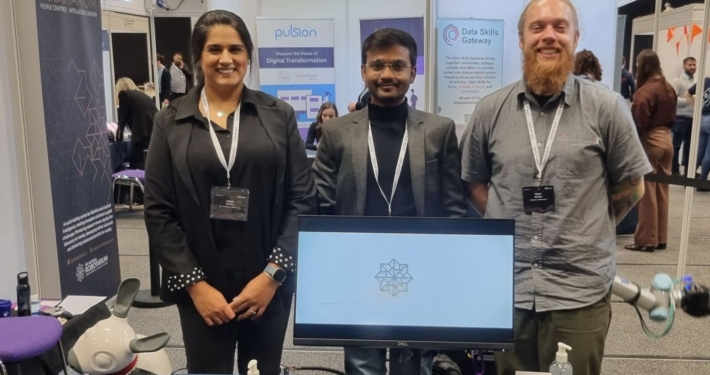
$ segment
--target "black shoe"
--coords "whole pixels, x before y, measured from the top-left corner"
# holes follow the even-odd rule
[[[663,250],[667,249],[667,243],[660,243],[656,246],[656,250]]]
[[[631,245],[627,245],[623,247],[628,250],[644,252],[654,252],[656,248],[655,246],[641,246]]]

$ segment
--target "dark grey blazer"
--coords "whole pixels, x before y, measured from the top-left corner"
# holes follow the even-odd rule
[[[464,217],[467,210],[463,185],[460,178],[460,154],[453,120],[413,109],[409,106],[407,123],[409,138],[408,149],[414,198],[417,216],[438,217]],[[322,134],[313,168],[315,175],[319,212],[325,214],[348,215],[360,216],[364,214],[366,204],[368,149],[367,139],[369,119],[367,106],[363,109],[329,121],[322,125]]]

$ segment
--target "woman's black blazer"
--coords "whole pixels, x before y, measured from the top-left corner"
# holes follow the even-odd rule
[[[202,269],[209,284],[222,292],[228,299],[229,281],[221,264],[212,234],[209,207],[201,207],[188,166],[187,153],[193,126],[198,126],[199,120],[194,117],[202,87],[198,86],[189,91],[187,95],[172,102],[156,115],[146,166],[145,187],[145,219],[151,250],[155,252],[163,271],[162,276],[161,299],[170,302],[190,301],[185,288],[172,292],[167,287],[167,279],[171,276],[191,273],[197,266]],[[303,141],[298,130],[293,108],[285,102],[259,91],[251,90],[245,87],[242,99],[241,126],[263,126],[277,151],[276,193],[273,197],[273,232],[270,237],[274,248],[278,248],[297,259],[297,216],[304,214],[316,213],[316,193],[313,176],[307,158]],[[295,277],[289,277],[280,292],[292,292]],[[257,114],[250,116],[243,115],[245,111]]]

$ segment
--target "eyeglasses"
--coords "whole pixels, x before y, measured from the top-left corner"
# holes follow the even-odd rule
[[[388,63],[378,60],[374,60],[362,65],[369,68],[375,72],[382,72],[388,67],[395,73],[402,73],[408,68],[413,66],[401,60],[398,60]]]

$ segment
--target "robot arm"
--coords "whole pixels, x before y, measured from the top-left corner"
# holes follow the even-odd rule
[[[673,281],[668,275],[661,273],[654,276],[651,288],[645,289],[623,278],[616,276],[612,285],[612,293],[627,302],[649,312],[651,319],[655,321],[664,321],[668,319],[671,302],[677,308],[679,307],[691,316],[698,317],[710,316],[710,293],[707,287],[699,284],[693,283],[690,277],[683,278],[680,284],[682,288],[674,289]]]

